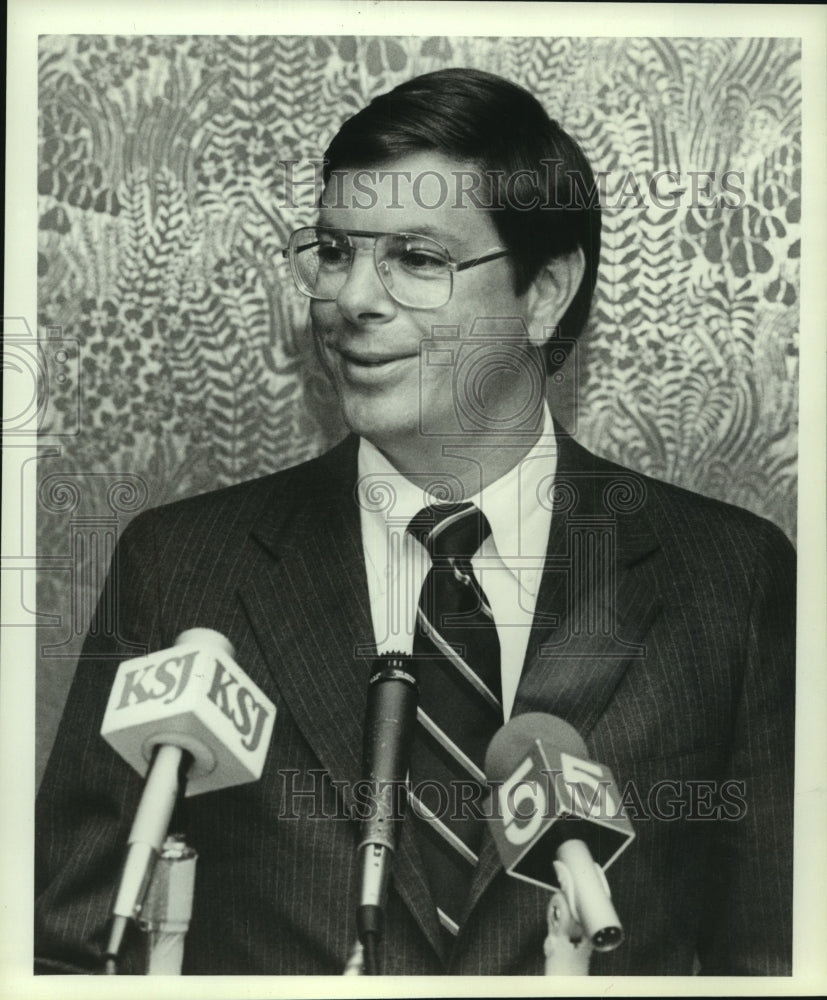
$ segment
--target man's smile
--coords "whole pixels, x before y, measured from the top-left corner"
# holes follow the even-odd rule
[[[357,351],[328,343],[327,348],[340,356],[348,368],[360,370],[385,370],[399,362],[418,358],[419,352],[387,352]]]

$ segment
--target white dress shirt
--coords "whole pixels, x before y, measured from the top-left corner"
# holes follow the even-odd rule
[[[501,648],[501,672],[504,719],[509,719],[523,667],[545,557],[552,515],[552,493],[557,457],[556,441],[550,413],[546,407],[543,431],[535,445],[511,470],[470,499],[484,512],[492,531],[472,560],[473,568],[493,611]],[[396,470],[377,448],[362,438],[358,456],[358,487],[363,545],[375,641],[379,653],[412,651],[416,612],[422,584],[432,561],[423,545],[405,531],[412,517],[427,504],[440,503],[440,498],[415,485]]]

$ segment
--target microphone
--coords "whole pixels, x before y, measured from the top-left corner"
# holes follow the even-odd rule
[[[400,653],[391,653],[375,660],[369,682],[363,740],[363,771],[367,793],[359,847],[361,858],[361,885],[356,917],[358,938],[364,949],[364,962],[366,974],[375,974],[375,944],[383,932],[384,912],[393,853],[397,845],[406,802],[405,787],[417,713],[418,688],[411,658]]]
[[[122,663],[116,675],[101,728],[101,736],[136,770],[146,777],[143,793],[131,828],[124,867],[112,912],[112,926],[106,954],[108,971],[113,971],[128,921],[139,914],[156,861],[161,852],[175,803],[183,792],[187,796],[257,780],[261,775],[275,720],[275,705],[255,686],[233,660],[233,647],[223,635],[210,629],[194,628],[180,634],[174,647]]]
[[[588,758],[585,743],[577,731],[561,719],[541,713],[527,713],[513,718],[495,735],[486,754],[485,771],[492,790],[494,808],[489,811],[489,821],[504,867],[509,874],[544,888],[563,890],[573,916],[596,951],[611,951],[623,940],[623,929],[613,905],[604,873],[636,835],[621,805],[619,794],[610,770]]]

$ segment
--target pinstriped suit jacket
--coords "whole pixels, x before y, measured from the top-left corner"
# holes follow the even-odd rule
[[[185,972],[204,974],[339,974],[354,942],[357,825],[348,817],[349,783],[359,778],[368,661],[353,651],[373,641],[356,500],[356,438],[349,438],[321,458],[275,475],[147,512],[127,527],[110,574],[118,636],[89,635],[38,799],[36,945],[38,971],[96,970],[126,836],[141,782],[97,735],[114,672],[123,656],[168,647],[185,627],[213,627],[230,637],[242,667],[277,705],[278,721],[261,781],[187,800],[186,837],[199,853],[194,916],[187,939]],[[613,769],[638,836],[608,873],[627,939],[615,953],[593,957],[592,974],[691,974],[693,967],[717,974],[784,974],[790,971],[791,941],[795,555],[777,528],[750,514],[637,475],[597,458],[561,436],[547,563],[514,712],[542,711],[564,718],[583,734],[592,757]],[[445,953],[412,829],[406,822],[395,864],[380,961],[388,974],[537,974],[541,972],[547,893],[504,874],[487,830],[460,934],[452,954]],[[124,970],[142,971],[135,939],[126,947]],[[588,552],[596,553],[596,572],[579,570]]]

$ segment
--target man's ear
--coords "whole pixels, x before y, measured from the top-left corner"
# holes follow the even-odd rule
[[[543,266],[528,290],[528,312],[531,319],[531,329],[530,342],[536,346],[542,346],[549,338],[555,327],[557,327],[581,285],[585,272],[585,258],[581,246],[573,251],[549,261]]]

